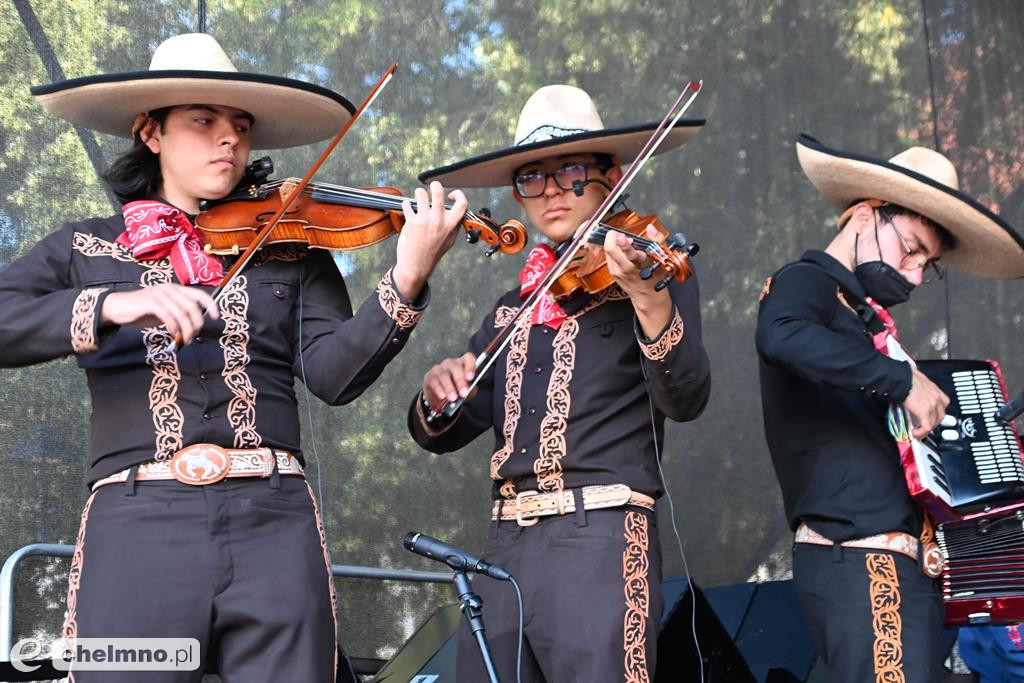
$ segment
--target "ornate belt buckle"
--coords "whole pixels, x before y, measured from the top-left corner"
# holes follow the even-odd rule
[[[194,444],[178,451],[173,457],[170,463],[171,472],[175,479],[183,483],[193,485],[206,485],[218,482],[226,477],[230,469],[231,462],[230,457],[225,449],[213,444]]]
[[[515,500],[515,510],[516,514],[515,518],[519,526],[526,527],[534,525],[538,522],[538,518],[534,517],[527,519],[523,517],[522,504],[523,499],[540,495],[535,491],[522,491],[517,493]]]

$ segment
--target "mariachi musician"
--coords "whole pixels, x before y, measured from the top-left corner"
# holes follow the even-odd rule
[[[88,481],[93,491],[85,505],[70,574],[65,637],[177,637],[198,639],[206,665],[213,663],[229,681],[334,681],[336,668],[336,602],[323,524],[304,476],[294,382],[296,375],[321,399],[333,406],[357,399],[404,346],[428,302],[427,278],[452,241],[466,202],[458,191],[446,211],[440,185],[417,190],[417,211],[407,205],[395,265],[384,274],[375,293],[354,313],[341,276],[329,253],[296,245],[264,249],[215,303],[210,294],[230,261],[204,252],[203,239],[192,223],[201,200],[226,197],[242,179],[251,147],[280,148],[320,141],[339,131],[355,110],[345,98],[325,88],[291,79],[239,72],[209,34],[170,37],[155,50],[149,71],[80,78],[34,89],[43,107],[75,124],[132,138],[132,147],[112,164],[104,179],[125,206],[118,215],[66,223],[0,273],[0,342],[3,366],[24,366],[73,354],[88,376],[92,402]],[[127,672],[72,671],[74,681],[198,681],[203,671]]]
[[[886,161],[828,147],[803,134],[797,140],[798,159],[809,180],[840,210],[839,231],[823,251],[811,250],[770,277],[762,289],[756,337],[766,437],[781,488],[788,520],[795,533],[793,568],[798,597],[832,681],[856,683],[875,681],[919,683],[939,681],[942,668],[939,632],[943,623],[943,606],[934,581],[919,568],[925,546],[930,545],[930,524],[908,493],[897,445],[885,424],[889,404],[902,404],[914,421],[913,437],[924,438],[943,418],[950,399],[916,367],[887,355],[897,329],[888,309],[906,300],[916,286],[943,276],[937,261],[972,275],[1007,278],[1024,277],[1024,239],[1000,217],[958,190],[957,172],[949,160],[933,150],[915,146]]]
[[[592,246],[606,256],[610,286],[596,293],[579,293],[561,301],[545,294],[530,316],[514,326],[508,346],[470,396],[477,358],[553,266],[557,253],[545,243],[532,249],[517,286],[500,297],[461,356],[445,359],[426,373],[408,414],[411,434],[422,447],[437,453],[456,451],[490,429],[496,443],[489,467],[494,501],[484,558],[509,570],[521,583],[525,608],[525,642],[522,664],[522,681],[648,681],[653,678],[656,640],[662,614],[660,548],[653,503],[664,492],[658,459],[663,441],[664,420],[687,421],[699,416],[708,401],[710,382],[708,358],[702,345],[698,287],[695,277],[656,290],[655,280],[640,277],[648,259],[627,236],[609,229],[602,244]],[[551,85],[538,89],[522,108],[513,146],[422,173],[420,179],[483,187],[510,186],[532,229],[555,246],[565,243],[602,203],[623,173],[620,164],[633,158],[655,125],[605,128],[588,93],[567,85]],[[517,601],[509,585],[485,579],[473,583],[484,603],[484,620],[499,679],[515,680],[518,626]],[[487,680],[481,659],[464,623],[459,642],[458,679],[465,682]],[[661,151],[684,144],[698,132],[704,121],[684,120],[670,130]],[[440,409],[461,399],[466,403],[452,416]],[[640,236],[658,240],[656,229],[643,228]]]

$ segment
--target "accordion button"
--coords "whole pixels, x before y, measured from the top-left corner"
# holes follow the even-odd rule
[[[942,419],[940,423],[942,427],[957,427],[957,421],[956,417],[946,414]]]
[[[941,432],[941,436],[943,440],[948,441],[953,441],[958,440],[960,436],[958,431],[954,429],[943,429]]]

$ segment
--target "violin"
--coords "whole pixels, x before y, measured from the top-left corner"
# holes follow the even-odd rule
[[[688,242],[682,232],[669,235],[667,230],[656,215],[639,215],[631,209],[623,209],[596,224],[587,237],[587,248],[580,249],[568,263],[564,272],[551,283],[550,291],[556,299],[570,298],[580,291],[595,295],[615,283],[609,271],[603,246],[608,232],[618,232],[630,238],[634,247],[648,255],[653,262],[641,270],[640,277],[645,280],[650,279],[658,270],[666,274],[655,283],[654,290],[661,291],[674,279],[679,282],[683,282],[694,274],[689,259],[699,251],[699,245]],[[645,237],[647,226],[653,226],[662,235],[666,236],[665,243]]]
[[[401,205],[406,199],[398,189],[390,187],[355,188],[310,181],[273,228],[263,244],[286,243],[303,243],[313,247],[335,250],[356,250],[385,240],[399,232],[406,221]],[[299,184],[299,179],[293,178],[264,182],[268,167],[272,170],[272,162],[266,157],[250,164],[249,170],[257,181],[221,199],[203,201],[194,224],[203,233],[206,252],[222,255],[238,254],[252,243],[258,233],[289,199]],[[488,209],[482,209],[477,213],[467,211],[462,221],[468,242],[475,243],[482,239],[489,247],[484,255],[489,256],[498,251],[508,254],[520,252],[527,243],[527,231],[521,222],[512,219],[501,225],[492,221]],[[415,208],[416,200],[408,199]]]

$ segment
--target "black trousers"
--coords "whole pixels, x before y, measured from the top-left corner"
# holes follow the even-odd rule
[[[905,555],[877,550],[796,544],[794,548],[794,582],[800,604],[832,683],[936,683],[941,680],[942,666],[941,630],[944,618],[943,604],[934,582],[922,574],[915,561]]]
[[[540,683],[647,683],[653,679],[657,638],[663,607],[661,588],[661,553],[654,513],[637,508],[617,508],[541,518],[535,526],[521,527],[514,521],[493,523],[483,558],[509,570],[521,585],[525,611],[525,634],[522,665],[522,681]],[[483,601],[483,622],[500,681],[515,681],[518,609],[512,584],[474,575],[473,587]],[[488,681],[477,645],[464,620],[459,635],[457,680],[461,683],[479,683]]]
[[[65,635],[87,638],[197,638],[203,658],[215,664],[224,683],[250,683],[290,681],[333,683],[336,669],[335,595],[322,527],[311,491],[301,476],[274,476],[269,479],[251,478],[226,479],[208,486],[190,486],[173,480],[115,484],[100,487],[85,505],[70,575]],[[201,680],[202,667],[194,672],[158,672],[73,671],[69,680],[79,683],[181,683]]]

